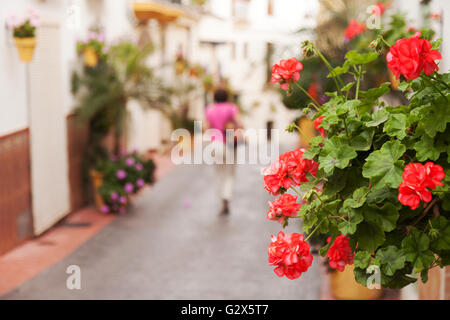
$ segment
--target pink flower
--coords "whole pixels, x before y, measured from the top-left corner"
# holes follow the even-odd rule
[[[295,58],[291,58],[287,60],[282,60],[277,64],[273,65],[272,69],[272,73],[271,82],[274,84],[279,83],[281,88],[284,90],[288,90],[290,83],[297,82],[300,78],[300,72],[303,68],[302,63]]]
[[[135,159],[132,157],[128,157],[125,162],[127,166],[133,166],[135,163]]]
[[[137,171],[142,171],[143,170],[143,166],[142,163],[137,163],[135,167]]]
[[[144,179],[140,178],[136,181],[136,185],[140,188],[144,186],[145,184],[145,183]]]
[[[122,180],[126,178],[127,174],[125,170],[121,169],[117,171],[116,175],[119,180]]]
[[[132,193],[134,190],[134,185],[131,183],[126,183],[124,187],[125,192],[130,193]]]
[[[126,196],[122,196],[119,198],[119,202],[122,204],[126,204],[128,201]]]
[[[104,213],[108,213],[110,212],[110,208],[106,205],[103,205],[101,208],[101,212]]]

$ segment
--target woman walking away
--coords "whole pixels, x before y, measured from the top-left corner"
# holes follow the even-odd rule
[[[221,152],[221,155],[216,155],[216,159],[221,159],[223,160],[221,164],[215,163],[215,169],[218,193],[218,194],[222,202],[221,214],[225,215],[229,213],[229,202],[232,195],[235,169],[235,161],[231,164],[226,164],[226,154],[228,148],[234,148],[236,143],[226,144],[226,129],[232,129],[243,128],[239,119],[239,108],[234,104],[228,102],[228,92],[223,89],[217,89],[214,94],[214,103],[206,108],[206,118],[208,127],[214,129],[218,130],[217,135],[212,137],[212,142],[218,144],[214,150]],[[234,152],[234,150],[228,150],[230,152]]]

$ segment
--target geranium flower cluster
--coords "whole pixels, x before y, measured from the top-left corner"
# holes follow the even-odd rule
[[[298,197],[290,194],[285,193],[272,202],[269,201],[270,208],[267,214],[267,220],[275,220],[282,224],[285,221],[286,217],[293,217],[297,216],[298,212],[301,207],[301,204],[297,202]]]
[[[386,58],[389,68],[396,77],[397,79],[402,75],[408,80],[417,78],[423,70],[427,76],[440,69],[435,62],[435,60],[442,59],[442,57],[439,51],[433,49],[431,43],[427,40],[420,38],[420,32],[417,32],[413,37],[398,39],[395,44],[396,45],[391,46]]]
[[[403,181],[400,183],[398,199],[403,205],[410,206],[412,210],[415,210],[419,205],[421,201],[430,202],[432,198],[432,194],[428,189],[434,189],[438,186],[443,186],[442,180],[445,176],[445,174],[442,167],[431,162],[427,162],[425,165],[418,163],[411,163],[406,166],[402,175]]]
[[[365,31],[365,24],[363,23],[358,23],[355,19],[351,19],[346,29],[345,30],[345,38],[347,42]]]
[[[272,235],[271,243],[268,248],[268,260],[270,265],[275,266],[274,272],[280,277],[285,276],[290,279],[296,279],[312,265],[313,257],[311,253],[309,244],[304,240],[304,236],[302,234],[294,233],[285,235],[281,230],[276,237]]]
[[[329,259],[329,264],[331,268],[337,269],[342,272],[347,264],[352,266],[355,253],[354,255],[349,245],[349,238],[341,234],[335,239],[333,244],[330,247],[326,255]],[[331,239],[330,237],[326,240],[328,244]]]
[[[143,187],[147,184],[153,182],[154,163],[151,160],[145,161],[135,151],[131,153],[124,153],[118,157],[113,157],[103,163],[96,169],[103,174],[103,183],[99,191],[103,198],[104,204],[101,210],[103,213],[114,212],[125,213],[130,200],[130,196],[137,193]]]
[[[273,65],[272,70],[271,82],[274,84],[279,83],[281,88],[284,90],[288,90],[291,83],[296,82],[300,79],[300,72],[303,68],[303,64],[295,58],[291,58],[286,60],[282,60],[277,64]]]
[[[265,189],[269,191],[271,194],[276,195],[280,193],[283,193],[292,186],[297,186],[303,182],[307,182],[306,174],[309,172],[315,177],[317,173],[318,165],[314,160],[304,159],[303,158],[304,149],[298,149],[283,154],[270,166],[264,170],[264,183]]]
[[[321,124],[324,118],[324,116],[320,116],[314,120],[313,123],[314,127],[319,131],[320,135],[320,136],[325,137],[326,135],[324,128],[321,127]]]

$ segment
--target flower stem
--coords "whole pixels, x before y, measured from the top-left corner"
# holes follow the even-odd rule
[[[317,111],[320,111],[320,103],[317,102],[316,99],[313,98],[301,85],[296,82],[295,81],[295,85],[305,94],[313,101],[313,104]]]
[[[333,68],[329,62],[318,49],[314,46],[314,49],[317,54],[325,64],[331,73],[333,70]],[[343,83],[340,77],[338,76],[339,77],[333,77],[333,79],[339,92],[339,94],[342,94],[341,89],[341,85],[343,85]],[[339,80],[339,84],[338,82]],[[337,78],[337,81],[336,79]]]
[[[297,196],[298,194],[302,200],[303,199],[303,195],[301,195],[299,191],[294,187],[291,187],[292,191],[293,189],[296,194],[297,192]]]
[[[384,39],[385,38],[381,36],[381,39],[384,44],[388,47],[390,48],[392,46]]]
[[[320,226],[321,224],[325,219],[322,219],[316,227],[308,236],[305,240],[305,241],[309,241],[308,240],[317,230]]]
[[[442,80],[441,76],[437,73],[435,73],[435,76],[437,77],[430,77],[433,79],[446,86],[448,90],[449,89],[450,91],[450,86],[444,81]]]
[[[356,79],[357,81],[356,88],[355,99],[357,100],[359,96],[360,85],[361,77],[361,66],[359,66],[357,70],[355,66],[354,68],[357,75]]]
[[[426,77],[423,77],[424,81],[433,87],[434,89],[438,91],[443,98],[447,101],[448,101],[447,97],[443,94],[441,90],[440,91],[438,87],[437,89],[437,86]]]

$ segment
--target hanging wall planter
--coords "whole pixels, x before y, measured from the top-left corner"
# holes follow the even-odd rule
[[[90,67],[96,67],[101,59],[105,57],[104,49],[105,43],[105,36],[103,32],[94,30],[89,32],[87,38],[77,43],[77,51],[82,54],[85,66]]]
[[[36,39],[33,37],[24,37],[26,38],[15,37],[14,39],[18,52],[20,60],[27,63],[31,61],[33,57],[35,48],[37,43]]]
[[[21,61],[27,63],[32,60],[37,41],[35,36],[36,30],[39,24],[39,16],[35,10],[30,7],[27,11],[27,16],[21,18],[14,14],[10,15],[7,22],[8,28],[12,31],[15,43],[18,51],[19,57]]]
[[[84,62],[86,66],[91,67],[95,67],[98,63],[98,57],[97,53],[93,47],[86,47],[83,51]]]

